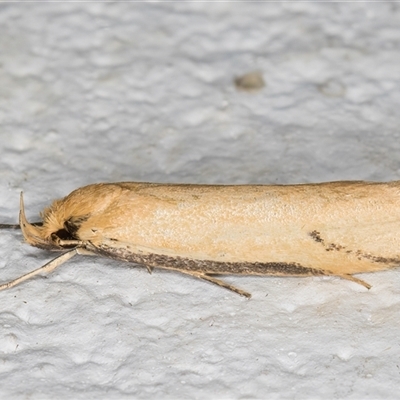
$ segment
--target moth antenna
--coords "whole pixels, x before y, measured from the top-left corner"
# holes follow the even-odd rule
[[[20,225],[18,224],[0,224],[0,229],[20,229]]]
[[[0,229],[15,229],[13,230],[21,229],[21,226],[18,224],[0,224]],[[36,226],[42,226],[43,224],[43,222],[36,222],[31,224],[31,225]]]

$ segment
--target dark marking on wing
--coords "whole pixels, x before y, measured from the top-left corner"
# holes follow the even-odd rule
[[[208,275],[268,275],[315,276],[328,275],[332,272],[303,266],[299,263],[273,262],[266,263],[260,262],[227,262],[187,258],[178,256],[174,257],[157,254],[140,254],[129,251],[129,249],[115,248],[105,245],[96,246],[89,244],[86,248],[100,255],[119,260],[131,262],[148,266],[175,270],[180,271],[202,273]]]
[[[311,232],[309,232],[309,235],[315,242],[320,243],[324,243],[324,241],[321,237],[319,232],[315,230]]]
[[[353,250],[347,249],[346,251],[346,247],[340,244],[334,243],[329,243],[328,245],[322,237],[320,232],[315,230],[308,233],[308,234],[315,242],[320,244],[325,247],[325,251],[340,251],[345,250],[346,254],[355,256],[359,260],[366,259],[372,262],[386,264],[398,265],[400,262],[400,257],[392,257],[392,258],[380,256],[376,256],[369,253],[364,252],[360,250]]]
[[[321,237],[321,233],[315,230],[308,233],[308,235],[317,243],[318,243],[322,244],[325,248],[326,251],[339,251],[345,249],[345,246],[339,245],[341,244],[332,243],[326,244],[325,240]]]

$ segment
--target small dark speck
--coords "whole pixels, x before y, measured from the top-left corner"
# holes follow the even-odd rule
[[[238,77],[234,80],[235,85],[238,90],[253,92],[262,89],[265,85],[265,83],[262,75],[261,72],[257,71],[253,71]]]
[[[315,240],[313,241],[315,241],[319,243],[323,243],[324,242],[320,235],[320,232],[319,232],[315,230],[311,232],[309,232],[309,236]]]

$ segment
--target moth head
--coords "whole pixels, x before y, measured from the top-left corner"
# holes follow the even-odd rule
[[[52,208],[46,209],[43,214],[44,220],[42,225],[31,224],[27,221],[24,208],[23,195],[21,191],[20,202],[20,207],[19,222],[24,238],[30,245],[44,249],[51,250],[60,250],[73,248],[79,246],[81,242],[77,235],[78,226],[76,222],[74,224],[73,217],[66,220],[59,219],[53,212]],[[82,218],[79,219],[81,222]]]

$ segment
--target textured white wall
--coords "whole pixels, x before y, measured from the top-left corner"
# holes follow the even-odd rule
[[[39,211],[53,199],[91,182],[131,180],[204,183],[286,183],[349,179],[390,180],[399,177],[400,12],[398,3],[192,3],[62,3],[4,3],[0,5],[0,222],[17,222],[19,192],[24,189],[28,218],[37,221]],[[158,271],[149,276],[145,270],[106,259],[76,258],[47,278],[38,278],[0,294],[0,397],[36,399],[119,398],[397,398],[400,381],[398,331],[400,304],[400,279],[398,270],[362,277],[374,286],[370,291],[349,282],[333,278],[226,278],[254,294],[251,300],[189,277]],[[19,232],[0,232],[0,281],[5,281],[44,264],[52,255],[23,245]],[[235,90],[233,78],[254,70],[261,71],[267,86],[254,94]]]

